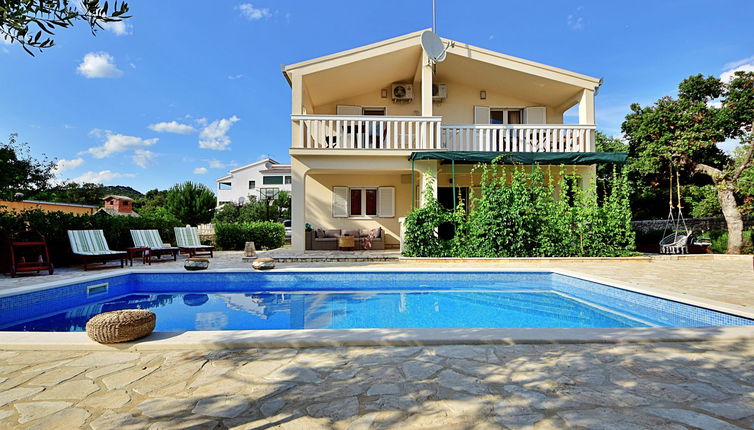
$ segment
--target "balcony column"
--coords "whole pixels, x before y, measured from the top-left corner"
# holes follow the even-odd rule
[[[421,59],[421,113],[425,118],[433,115],[432,93],[433,77],[433,67],[430,65],[429,58],[424,50],[422,50]],[[433,132],[431,125],[424,122],[421,125],[422,134],[421,143],[421,148],[425,149],[429,149],[429,133]]]
[[[303,91],[302,78],[300,74],[293,74],[291,77],[291,115],[298,115],[303,114]],[[291,147],[303,147],[304,143],[299,141],[300,139],[300,128],[303,125],[298,121],[292,121],[291,138]]]
[[[301,251],[305,250],[305,222],[305,183],[308,167],[294,156],[291,156],[291,174],[292,178],[291,191],[291,225],[292,229],[291,236],[291,245],[293,250]]]
[[[595,124],[595,114],[594,95],[594,91],[585,88],[582,92],[579,103],[579,124],[584,125],[591,125]]]
[[[596,124],[595,119],[595,114],[594,91],[585,88],[582,92],[579,103],[579,124],[584,125],[592,125]],[[593,129],[588,132],[588,151],[595,151],[595,133]]]

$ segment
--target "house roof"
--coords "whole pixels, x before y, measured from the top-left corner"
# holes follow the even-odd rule
[[[301,75],[309,96],[317,105],[384,87],[393,82],[417,82],[423,54],[420,41],[422,30],[352,49],[284,66],[283,73],[290,84],[295,73]],[[534,92],[540,93],[542,104],[569,104],[582,89],[594,89],[600,86],[601,79],[459,42],[442,38],[444,43],[454,43],[448,48],[445,62],[437,64],[434,82],[452,82],[475,87],[482,86],[488,90],[514,95],[529,95]],[[472,67],[474,73],[467,73]]]
[[[127,212],[119,212],[113,209],[109,208],[101,208],[96,212],[112,216],[124,216],[139,217],[141,216],[137,213],[133,211]]]
[[[133,201],[133,199],[129,197],[125,196],[117,195],[109,195],[105,197],[104,196],[103,200],[115,199],[120,200]]]
[[[261,160],[248,164],[229,170],[229,174],[218,178],[214,181],[218,182],[231,179],[234,173],[253,167],[260,166],[258,165],[268,163],[270,164],[267,169],[261,170],[261,172],[269,172],[278,169],[290,171],[290,164],[281,164],[275,160],[270,158],[266,158]]]
[[[52,205],[56,205],[70,207],[78,207],[96,209],[100,206],[69,203],[53,202],[44,201],[28,200],[24,200],[21,202],[28,203],[39,204]]]

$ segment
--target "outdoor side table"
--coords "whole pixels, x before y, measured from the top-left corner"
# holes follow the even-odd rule
[[[338,246],[339,250],[354,250],[355,246],[355,238],[352,236],[340,236],[338,239]]]
[[[128,261],[130,262],[130,266],[133,266],[133,261],[134,257],[141,256],[142,264],[147,264],[151,265],[151,257],[150,248],[144,247],[129,247],[131,248],[126,248]]]

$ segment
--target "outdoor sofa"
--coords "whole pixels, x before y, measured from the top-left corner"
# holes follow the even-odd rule
[[[149,256],[150,260],[156,255],[159,259],[163,255],[172,255],[175,262],[177,259],[177,255],[179,251],[179,247],[165,246],[157,230],[151,229],[153,230],[130,230],[134,246],[138,248],[149,248]]]
[[[88,264],[92,262],[101,262],[105,263],[112,260],[120,260],[121,268],[123,267],[127,256],[127,252],[111,250],[108,245],[102,230],[68,230],[68,236],[73,254],[80,258],[83,263],[85,272],[88,268]]]
[[[195,227],[176,227],[174,228],[177,246],[182,253],[188,253],[190,258],[198,255],[208,255],[213,258],[214,247],[209,245],[202,245],[199,238],[198,229]]]
[[[314,230],[313,234],[312,245],[312,250],[338,250],[338,238],[342,236],[351,236],[355,237],[355,250],[363,250],[362,241],[367,236],[374,230],[375,237],[372,243],[372,250],[385,250],[384,239],[384,231],[380,226],[375,229],[353,229],[351,230],[331,229],[327,230],[319,229]]]

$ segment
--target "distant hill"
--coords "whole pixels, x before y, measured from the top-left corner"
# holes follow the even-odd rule
[[[139,199],[144,197],[144,194],[128,186],[116,185],[114,186],[105,186],[102,188],[103,196],[112,195],[118,195],[125,196],[129,197],[133,199]]]

